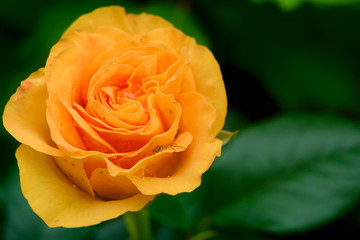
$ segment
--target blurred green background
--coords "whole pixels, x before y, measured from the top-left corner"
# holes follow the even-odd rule
[[[131,1],[111,0],[55,0],[51,1],[37,0],[2,1],[0,9],[0,31],[1,73],[0,104],[2,109],[19,84],[31,73],[44,65],[51,46],[58,41],[63,31],[79,16],[101,6],[118,5],[126,7],[127,12],[137,13],[146,12],[162,16],[184,32],[212,50],[222,69],[229,102],[229,112],[224,129],[233,131],[240,130],[236,137],[223,148],[223,154],[204,175],[201,187],[191,193],[185,193],[174,197],[162,195],[149,206],[155,239],[242,239],[246,240],[307,239],[324,239],[332,237],[340,239],[360,239],[360,40],[360,1],[356,0],[187,0],[177,1],[135,0]],[[72,239],[107,240],[128,238],[122,218],[116,219],[91,227],[75,229],[49,228],[33,213],[20,192],[18,172],[14,153],[19,144],[1,127],[0,134],[2,161],[0,171],[0,235],[2,239]]]

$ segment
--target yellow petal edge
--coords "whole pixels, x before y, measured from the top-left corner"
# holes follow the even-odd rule
[[[20,181],[23,194],[28,201],[34,212],[38,214],[49,227],[58,227],[60,226],[68,228],[81,227],[97,224],[103,221],[115,218],[129,211],[138,211],[155,197],[152,195],[146,195],[140,194],[121,200],[107,201],[93,197],[79,189],[68,180],[55,164],[52,157],[41,153],[34,150],[28,146],[23,144],[17,149],[16,156],[20,171]]]
[[[101,26],[105,26],[118,28],[128,33],[132,34],[136,34],[145,33],[157,28],[166,27],[172,27],[172,24],[167,21],[161,17],[149,14],[143,13],[138,15],[136,14],[126,14],[125,9],[119,6],[108,6],[99,8],[87,14],[81,16],[71,24],[71,26],[64,32],[63,36],[74,30],[83,29],[93,30],[95,28]]]
[[[50,132],[46,119],[46,104],[47,94],[44,77],[44,69],[40,69],[33,73],[25,80],[21,84],[21,85],[6,104],[3,115],[3,123],[6,130],[20,142],[28,145],[37,150],[53,156],[62,156],[63,154],[56,146],[51,139]]]

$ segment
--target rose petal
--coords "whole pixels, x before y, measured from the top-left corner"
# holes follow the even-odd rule
[[[55,157],[54,160],[56,164],[61,170],[68,178],[74,184],[81,189],[93,196],[94,196],[94,192],[89,180],[87,174],[84,169],[84,162],[86,162],[82,159],[77,159],[64,156],[66,157]]]
[[[139,194],[122,200],[106,201],[91,196],[73,185],[58,168],[53,160],[50,156],[40,153],[32,149],[25,145],[21,145],[18,149],[16,155],[20,171],[20,176],[22,191],[25,197],[34,211],[40,216],[49,227],[82,227],[97,224],[103,221],[115,218],[128,211],[137,211],[144,207],[155,196],[151,196]]]
[[[200,185],[201,181],[201,176],[211,165],[216,156],[220,155],[222,143],[219,139],[214,139],[214,135],[211,128],[216,117],[214,108],[208,104],[204,96],[197,93],[184,93],[179,95],[178,100],[183,110],[179,132],[190,132],[193,137],[192,143],[189,146],[181,155],[181,161],[177,170],[173,175],[163,178],[140,176],[131,176],[130,178],[140,191],[142,194],[154,194],[165,193],[173,195],[183,192],[190,192]]]
[[[114,177],[110,175],[106,168],[97,168],[94,172],[93,170],[90,180],[95,192],[100,196],[105,198],[116,199],[122,199],[130,197],[140,193],[138,189],[135,186],[127,177],[123,176],[118,176]]]
[[[158,145],[149,153],[149,157],[144,159],[141,163],[134,167],[131,173],[138,176],[166,178],[170,176],[177,170],[177,166],[181,160],[181,154],[174,154],[176,153],[180,153],[185,151],[191,143],[193,138],[189,132],[180,133],[172,143],[165,145]]]
[[[164,128],[158,112],[152,106],[155,99],[154,95],[150,95],[148,99],[148,103],[149,119],[148,123],[138,130],[134,131],[116,131],[104,129],[101,129],[95,126],[94,127],[104,139],[106,139],[119,153],[126,152],[136,151],[136,150],[141,148],[154,136],[160,134],[164,132]]]
[[[102,152],[116,152],[116,150],[99,136],[94,130],[81,116],[77,111],[73,109],[73,105],[76,100],[76,91],[81,92],[80,89],[76,89],[74,85],[78,85],[76,80],[72,79],[78,79],[79,77],[76,70],[73,69],[79,66],[76,63],[76,65],[66,68],[65,72],[63,73],[62,80],[59,87],[59,91],[58,95],[61,102],[66,108],[73,119],[72,123],[76,128],[77,131],[86,147],[87,150],[94,150]],[[71,84],[72,81],[75,84]],[[53,112],[56,114],[56,111]]]
[[[45,115],[47,92],[44,77],[44,69],[39,69],[39,70],[30,75],[26,80],[21,83],[21,85],[16,92],[11,98],[5,107],[3,117],[3,123],[7,131],[17,139],[18,141],[30,146],[37,150],[53,156],[62,156],[63,154],[57,148],[51,139],[46,121],[46,115]]]
[[[139,191],[144,194],[154,194],[166,193],[172,195],[184,192],[191,192],[201,184],[201,175],[210,167],[216,156],[219,156],[222,143],[220,140],[216,139],[214,142],[202,144],[193,147],[182,154],[180,162],[178,163],[179,167],[175,174],[165,177],[149,177],[142,175],[132,175],[130,178]],[[173,161],[175,159],[171,158],[169,160]]]
[[[86,148],[73,123],[73,120],[66,108],[58,98],[59,84],[60,84],[62,75],[67,67],[75,63],[81,56],[81,51],[78,47],[73,45],[73,46],[66,49],[56,56],[52,62],[48,62],[50,66],[45,66],[45,78],[49,96],[47,102],[46,116],[50,130],[52,139],[60,146],[71,151],[75,151],[81,149],[85,150]]]
[[[163,107],[165,111],[161,115],[162,120],[164,124],[172,126],[168,130],[163,133],[156,135],[149,140],[144,146],[137,150],[129,153],[121,153],[117,156],[115,155],[107,156],[119,165],[117,165],[112,162],[108,160],[106,162],[108,170],[111,176],[116,176],[123,173],[127,173],[131,172],[131,168],[141,160],[145,158],[158,146],[166,145],[172,143],[177,133],[179,127],[179,123],[181,116],[181,109],[180,105],[176,102],[173,96],[160,93],[156,96],[155,101]]]
[[[82,92],[86,93],[89,85],[89,76],[85,76],[84,72],[90,73],[85,70],[96,56],[114,42],[106,37],[97,34],[90,34],[82,32],[73,32],[66,37],[72,41],[72,45],[67,45],[62,51],[54,46],[55,52],[51,51],[49,59],[46,64],[46,68],[45,76],[47,80],[47,88],[49,93],[47,113],[47,118],[49,123],[52,139],[59,145],[69,151],[90,150],[94,150],[90,147],[97,145],[101,145],[94,149],[100,151],[104,150],[104,152],[115,151],[91,130],[91,128],[86,126],[79,115],[71,109],[74,102],[78,102],[80,104],[84,104],[82,96]],[[73,119],[77,121],[77,126],[74,124]]]
[[[74,104],[74,109],[90,124],[95,128],[109,129],[116,130],[120,130],[120,129],[133,131],[138,129],[142,127],[143,126],[137,126],[128,124],[120,121],[116,122],[117,127],[115,128],[114,126],[110,125],[106,122],[99,118],[97,118],[91,115],[81,106],[77,104]],[[108,119],[111,118],[115,120],[111,114],[104,115],[107,119],[107,121],[111,121]]]
[[[205,96],[207,101],[216,109],[216,119],[214,124],[212,128],[215,135],[217,135],[223,127],[227,110],[227,100],[224,83],[222,77],[221,71],[219,66],[212,53],[205,47],[198,44],[192,54],[191,61],[191,68],[192,68],[196,86],[198,92]]]
[[[134,175],[143,178],[144,176],[161,177],[159,178],[167,177],[176,170],[176,165],[178,164],[180,155],[172,155],[176,152],[179,153],[185,151],[193,139],[192,135],[188,132],[184,132],[179,134],[173,142],[164,143],[162,137],[167,136],[165,135],[157,136],[150,142],[151,149],[145,148],[147,155],[142,155],[128,158],[132,160],[137,157],[139,161],[130,169],[125,169],[117,166],[109,160],[105,160],[107,167],[108,172],[114,176],[125,176],[129,178]],[[154,145],[158,141],[153,141],[158,140],[159,145]],[[122,162],[125,158],[129,156],[127,156],[122,159]]]
[[[81,16],[72,23],[68,29],[64,32],[63,36],[75,30],[80,29],[92,30],[100,26],[116,27],[121,29],[127,32],[131,32],[131,29],[126,16],[125,10],[123,7],[115,6],[111,6],[109,7],[105,7],[99,8],[87,14]]]
[[[128,22],[131,28],[131,33],[134,34],[139,34],[149,32],[154,29],[160,28],[164,28],[173,27],[173,25],[164,19],[158,16],[153,15],[144,13],[138,15],[136,14],[127,14],[127,16]]]
[[[196,46],[196,42],[194,38],[188,36],[179,30],[174,28],[158,28],[141,36],[141,40],[143,44],[146,44],[154,42],[161,42],[162,44],[166,44],[169,48],[178,52],[180,52],[180,49],[185,47],[187,50],[188,54],[192,54],[191,53]]]
[[[133,34],[147,32],[153,29],[161,27],[172,27],[172,25],[161,17],[156,16],[143,13],[139,15],[131,14],[126,15],[124,8],[117,6],[111,6],[109,7],[105,7],[99,8],[90,13],[81,16],[67,29],[63,35],[64,36],[70,32],[79,29],[87,29],[92,30],[97,27],[101,26],[114,27],[119,28],[129,33]]]
[[[149,139],[144,147],[120,159],[119,163],[121,167],[128,169],[134,166],[137,162],[146,157],[151,153],[156,146],[160,146],[169,144],[173,142],[178,130],[179,126],[179,121],[181,117],[181,109],[179,105],[175,100],[173,96],[164,94],[160,92],[154,96],[155,104],[154,108],[157,108],[157,112],[155,114],[161,119],[162,131],[163,132],[159,132]],[[148,135],[139,135],[144,138]]]
[[[194,79],[193,74],[190,67],[190,64],[184,64],[179,68],[175,74],[168,79],[165,85],[160,88],[161,91],[165,93],[174,95],[176,98],[179,93],[191,92],[195,92],[196,91],[196,87],[194,83]]]

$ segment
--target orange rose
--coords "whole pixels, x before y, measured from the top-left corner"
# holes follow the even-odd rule
[[[146,14],[126,14],[123,8],[112,6],[98,9],[77,19],[66,31],[59,42],[52,48],[44,68],[30,75],[20,86],[5,107],[3,121],[6,128],[21,144],[16,153],[18,161],[22,191],[34,211],[50,226],[77,227],[86,226],[117,217],[128,211],[138,211],[158,194],[165,193],[173,195],[183,192],[190,192],[200,185],[202,175],[211,165],[215,157],[220,155],[222,142],[216,137],[223,126],[226,113],[227,101],[224,85],[218,64],[207,47],[197,45],[194,39],[185,35],[162,18]]]

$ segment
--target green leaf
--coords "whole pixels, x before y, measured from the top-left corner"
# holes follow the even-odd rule
[[[122,217],[120,217],[115,219],[101,223],[95,227],[94,231],[91,234],[92,238],[90,239],[95,240],[105,240],[103,239],[110,240],[126,239],[128,238],[128,234]]]
[[[223,141],[223,145],[226,145],[232,138],[236,136],[239,131],[243,129],[248,125],[249,125],[249,121],[237,110],[233,108],[229,108],[227,114],[224,126],[223,128],[217,136],[217,138],[218,138]]]
[[[187,238],[185,233],[181,231],[178,231],[172,228],[166,227],[165,225],[161,224],[158,226],[157,227],[155,237],[156,240],[170,240],[168,239],[175,240],[182,240]]]
[[[227,144],[232,138],[236,136],[239,131],[240,130],[234,131],[236,132],[232,132],[225,130],[221,130],[219,134],[218,133],[217,138],[223,141],[223,145]]]
[[[204,215],[202,211],[203,209],[202,202],[204,201],[203,196],[202,188],[201,187],[190,193],[183,193],[173,196],[163,194],[156,198],[152,203],[150,207],[150,211],[152,218],[161,223],[165,225],[185,232],[196,228],[202,220],[202,218]]]
[[[250,123],[248,119],[237,109],[233,107],[229,107],[226,117],[225,122],[223,129],[234,132],[238,131],[240,128],[241,130],[244,129]]]
[[[306,230],[328,222],[342,214],[360,198],[360,127],[350,121],[333,116],[289,115],[280,117],[239,133],[223,150],[223,156],[215,161],[205,181],[209,202],[209,209],[217,210],[214,214],[213,220],[217,224],[223,226],[243,226],[257,229],[263,231],[280,233]]]
[[[359,0],[250,0],[255,3],[273,2],[275,3],[284,10],[287,11],[294,10],[304,4],[308,2],[312,3],[316,5],[328,5],[332,6],[337,5],[348,5],[355,4],[360,2]]]

